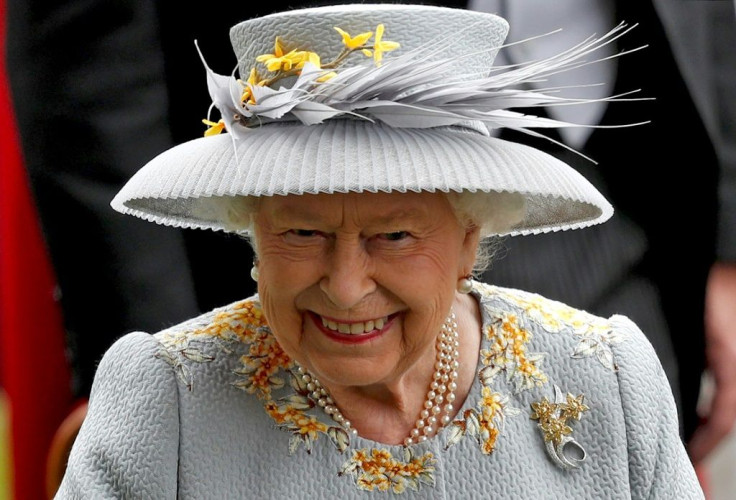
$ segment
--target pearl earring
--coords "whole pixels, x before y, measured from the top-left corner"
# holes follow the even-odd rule
[[[472,282],[470,278],[472,276],[470,275],[462,278],[458,280],[457,287],[457,291],[462,294],[469,294],[472,289]]]
[[[255,262],[251,269],[250,274],[253,281],[258,282],[259,274],[258,268],[256,263]]]

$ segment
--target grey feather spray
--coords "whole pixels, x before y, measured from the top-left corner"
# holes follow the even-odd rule
[[[578,105],[599,101],[641,100],[646,98],[630,98],[638,90],[597,100],[568,98],[555,95],[560,89],[530,90],[530,83],[544,81],[548,76],[629,53],[644,47],[601,58],[588,59],[600,48],[615,41],[633,28],[622,23],[600,38],[591,37],[565,51],[548,58],[518,65],[493,68],[489,75],[480,76],[469,74],[449,76],[449,67],[457,65],[457,58],[436,59],[436,47],[421,47],[394,57],[386,57],[380,65],[368,61],[341,69],[329,79],[324,78],[328,70],[306,61],[291,85],[277,88],[249,83],[213,72],[202,58],[207,74],[208,89],[214,106],[220,111],[225,129],[231,133],[234,141],[265,123],[291,121],[313,126],[336,118],[362,119],[399,128],[423,128],[446,127],[474,121],[483,122],[488,129],[508,128],[534,136],[549,138],[532,129],[589,126],[518,112],[514,108]],[[242,100],[246,90],[253,98],[249,101]],[[629,123],[612,127],[634,126],[642,123]],[[439,46],[452,40],[436,42]]]

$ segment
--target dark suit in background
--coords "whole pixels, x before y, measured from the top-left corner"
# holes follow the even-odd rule
[[[587,230],[510,239],[506,241],[507,255],[485,276],[490,282],[531,290],[601,315],[620,313],[630,316],[648,336],[660,356],[681,409],[684,437],[690,437],[698,423],[696,407],[705,359],[703,324],[706,279],[715,255],[717,208],[718,164],[711,143],[677,65],[657,11],[651,1],[630,2],[623,0],[615,2],[615,20],[640,25],[619,41],[619,50],[649,46],[645,49],[618,59],[617,77],[613,94],[642,89],[640,96],[657,98],[653,101],[608,104],[601,124],[619,124],[651,120],[651,124],[631,128],[595,130],[580,151],[599,162],[597,166],[575,155],[540,141],[537,145],[575,166],[607,196],[617,211],[611,221]],[[694,226],[685,223],[693,217],[698,223]],[[501,137],[520,139],[506,132]]]

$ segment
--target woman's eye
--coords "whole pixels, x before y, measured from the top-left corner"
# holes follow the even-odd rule
[[[318,231],[314,230],[300,229],[293,229],[288,232],[296,236],[303,237],[310,237],[314,236],[318,234]]]
[[[389,241],[397,241],[402,240],[410,236],[408,231],[394,231],[396,232],[383,233],[382,238]]]
[[[304,229],[291,229],[282,234],[282,237],[287,244],[297,246],[310,246],[322,241],[323,241],[324,233],[318,230]]]

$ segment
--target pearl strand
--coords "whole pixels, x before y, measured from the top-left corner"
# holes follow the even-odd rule
[[[321,384],[318,379],[297,363],[298,371],[307,388],[310,392],[311,397],[323,410],[328,415],[337,423],[341,425],[350,435],[357,435],[357,430],[353,428],[351,422],[344,417],[328,392]]]
[[[459,337],[455,314],[451,311],[446,319],[436,340],[436,353],[435,370],[419,417],[409,435],[404,440],[405,446],[424,442],[451,421],[451,417],[454,407],[456,385],[459,363]],[[351,422],[345,418],[328,392],[315,377],[297,363],[299,374],[310,392],[311,397],[335,422],[339,424],[351,435],[357,435],[357,430],[353,428]]]

